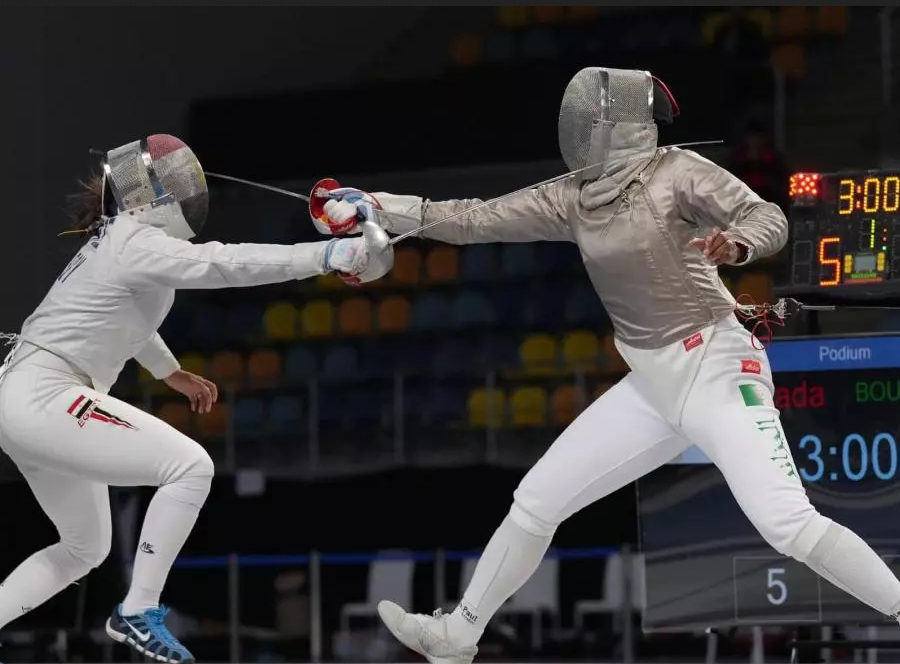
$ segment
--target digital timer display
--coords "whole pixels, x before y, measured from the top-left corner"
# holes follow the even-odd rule
[[[674,464],[666,465],[637,482],[642,552],[646,558],[644,624],[646,631],[680,630],[722,625],[811,624],[823,625],[854,624],[889,625],[891,621],[822,579],[804,565],[777,552],[765,542],[739,508],[719,470],[696,448]],[[822,338],[772,342],[768,350],[775,384],[774,402],[779,411],[795,469],[813,505],[824,515],[852,529],[870,544],[896,574],[900,577],[900,528],[897,524],[900,502],[900,336],[889,335],[876,337]],[[782,447],[772,450],[772,462],[781,463]]]
[[[829,174],[799,173],[790,176],[791,205],[788,214],[790,233],[790,256],[787,274],[777,285],[776,292],[781,295],[853,287],[853,291],[864,291],[879,294],[900,289],[900,172],[842,172]]]

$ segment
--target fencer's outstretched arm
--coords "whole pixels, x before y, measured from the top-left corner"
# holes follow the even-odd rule
[[[717,227],[725,231],[728,237],[745,246],[747,251],[745,259],[739,264],[746,264],[753,260],[775,254],[785,245],[788,235],[788,224],[785,215],[777,205],[765,201],[731,173],[710,161],[691,151],[679,150],[670,153],[667,158],[678,160],[677,174],[673,182],[676,203],[684,218],[707,227]]]
[[[224,244],[217,242],[195,244],[168,236],[160,230],[147,226],[140,226],[125,239],[118,255],[118,265],[126,282],[137,287],[143,285],[156,284],[178,289],[211,289],[252,286],[284,282],[312,277],[326,272],[325,262],[327,241],[290,245],[248,244]]]
[[[156,331],[142,349],[133,358],[155,378],[159,380],[165,379],[182,367],[174,355]]]
[[[458,245],[465,244],[500,242],[574,241],[565,217],[564,188],[568,183],[558,182],[527,191],[499,202],[449,220],[423,232],[421,237]],[[397,213],[418,219],[420,226],[481,203],[480,199],[462,199],[434,202],[415,196],[395,195],[387,193],[376,193],[372,195],[380,203],[384,211]],[[390,233],[400,234],[417,228],[414,221],[378,212],[379,224]]]

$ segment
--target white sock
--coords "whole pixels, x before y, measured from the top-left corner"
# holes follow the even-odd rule
[[[158,606],[162,591],[171,568],[194,526],[201,508],[209,492],[211,477],[192,476],[178,483],[164,486],[157,491],[148,508],[143,525],[140,540],[134,563],[131,586],[122,606],[122,613],[126,616],[136,615]]]
[[[447,620],[447,635],[453,643],[462,647],[476,645],[490,619],[503,603],[527,581],[538,567],[551,542],[552,535],[536,536],[524,530],[508,515],[497,529],[483,552],[463,599]]]
[[[825,534],[813,549],[806,561],[807,565],[827,580],[862,602],[886,615],[895,616],[900,610],[900,582],[881,557],[866,544],[860,537],[850,530],[833,522],[828,527]]]
[[[0,586],[0,629],[24,614],[39,606],[77,580],[85,576],[105,557],[105,553],[97,556],[98,561],[91,561],[73,553],[71,549],[60,542],[34,554],[20,564]]]

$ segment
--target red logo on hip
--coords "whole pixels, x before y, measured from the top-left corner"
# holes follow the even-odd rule
[[[761,374],[761,365],[759,361],[755,360],[741,360],[741,373]]]
[[[682,341],[686,352],[691,350],[703,344],[703,338],[701,332],[697,332]]]

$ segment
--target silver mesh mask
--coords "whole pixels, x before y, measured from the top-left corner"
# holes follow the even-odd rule
[[[162,202],[167,197],[176,201],[186,224],[168,224],[164,230],[169,234],[182,239],[190,239],[198,233],[204,224],[208,210],[208,190],[204,174],[199,161],[189,147],[176,137],[168,135],[151,135],[145,139],[127,144],[108,152],[103,163],[104,177],[109,186],[119,212],[133,210],[155,202]]]
[[[653,124],[653,80],[649,71],[594,67],[583,69],[576,74],[567,85],[560,108],[558,127],[558,138],[562,156],[569,169],[574,171],[590,166],[596,166],[584,174],[583,180],[601,176],[610,148],[610,141],[613,127],[618,123]]]

